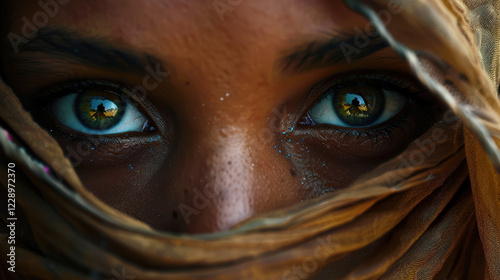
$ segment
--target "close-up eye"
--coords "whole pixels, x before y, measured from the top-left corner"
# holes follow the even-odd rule
[[[407,98],[403,95],[393,90],[378,87],[370,85],[361,84],[356,86],[335,87],[329,90],[323,98],[309,112],[310,117],[315,123],[320,124],[334,125],[340,127],[367,127],[382,124],[392,119],[401,113],[407,103]]]
[[[90,88],[81,87],[75,88],[79,84],[71,86],[71,89],[64,91],[64,95],[55,99],[46,109],[44,113],[50,115],[60,128],[68,130],[73,133],[79,134],[107,136],[118,135],[131,132],[135,132],[152,131],[154,128],[146,116],[135,105],[130,102],[130,98],[125,98],[117,92],[126,90],[118,88],[110,90],[105,87],[100,87],[95,85]]]
[[[441,114],[442,105],[430,96],[423,86],[411,77],[400,72],[376,71],[337,74],[320,81],[313,86],[303,100],[304,108],[297,127],[300,134],[300,140],[310,153],[318,153],[318,158],[325,162],[335,158],[333,164],[337,164],[346,156],[351,157],[350,161],[359,163],[365,160],[381,163],[400,153],[405,147],[428,129]],[[302,145],[295,144],[286,154],[300,153]],[[339,187],[341,183],[331,183]],[[306,132],[309,137],[302,137]]]
[[[147,122],[147,118],[135,107],[131,104],[123,100],[116,94],[105,92],[91,91],[79,94],[73,93],[60,98],[55,101],[50,108],[54,118],[63,125],[75,131],[82,133],[96,135],[106,135],[119,134],[129,132],[141,132]]]

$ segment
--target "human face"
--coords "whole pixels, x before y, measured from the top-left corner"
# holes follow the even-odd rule
[[[222,231],[251,216],[292,205],[343,188],[370,170],[401,152],[413,140],[433,124],[434,108],[423,102],[430,98],[411,75],[406,63],[367,27],[367,21],[343,5],[341,1],[321,0],[265,1],[176,1],[172,0],[124,1],[70,1],[65,4],[55,3],[45,25],[42,18],[33,21],[33,16],[44,9],[34,1],[22,0],[9,7],[9,19],[3,28],[18,35],[29,32],[30,24],[40,24],[36,36],[2,49],[2,67],[6,82],[14,89],[36,121],[51,133],[68,155],[86,188],[105,203],[160,230],[191,233]],[[362,38],[367,38],[370,44],[360,46]]]

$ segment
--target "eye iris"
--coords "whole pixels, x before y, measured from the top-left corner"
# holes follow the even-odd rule
[[[120,97],[112,93],[100,91],[89,91],[79,95],[76,100],[75,105],[76,115],[81,122],[90,129],[101,130],[109,129],[119,123],[125,112],[126,105]]]
[[[380,116],[384,110],[385,98],[383,93],[379,88],[368,86],[347,86],[335,92],[333,98],[333,105],[335,112],[339,118],[349,126],[366,126],[376,121]]]

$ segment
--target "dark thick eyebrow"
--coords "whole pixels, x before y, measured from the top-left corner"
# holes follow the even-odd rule
[[[329,35],[330,39],[313,40],[292,48],[284,52],[284,54],[276,63],[276,67],[278,71],[287,74],[295,74],[313,70],[319,68],[325,68],[333,66],[337,64],[347,64],[368,56],[376,52],[390,47],[380,36],[376,37],[370,37],[366,36],[367,41],[361,41],[357,34],[336,34],[334,35]]]
[[[79,33],[62,28],[40,28],[34,37],[19,44],[17,55],[13,51],[8,55],[11,61],[20,65],[25,63],[31,67],[36,66],[33,57],[26,58],[23,54],[34,53],[42,53],[47,56],[58,60],[73,64],[85,65],[90,67],[114,71],[126,72],[134,74],[146,74],[146,66],[150,66],[154,69],[160,64],[160,60],[149,54],[130,50],[112,45],[104,38],[88,36],[83,36]],[[38,69],[31,69],[32,72]]]

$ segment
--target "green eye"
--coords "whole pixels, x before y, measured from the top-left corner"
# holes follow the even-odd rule
[[[103,130],[108,129],[119,123],[124,116],[126,105],[117,95],[111,93],[100,91],[90,91],[78,96],[75,101],[75,110],[78,118],[88,129]]]
[[[339,119],[349,126],[357,127],[370,125],[376,120],[378,119],[384,110],[385,98],[384,94],[380,89],[370,86],[350,86],[341,89],[334,93],[333,100],[333,104],[334,110]]]
[[[70,129],[74,132],[90,135],[109,135],[120,134],[130,132],[141,132],[147,129],[154,130],[146,116],[135,106],[117,94],[106,90],[91,89],[77,93],[71,93],[63,96],[54,101],[50,107],[53,118],[62,126]]]
[[[327,90],[325,95],[322,100],[315,105],[308,113],[312,120],[319,124],[326,124],[340,127],[355,128],[365,128],[375,126],[386,122],[397,116],[405,107],[408,101],[404,95],[392,90],[385,89],[383,86],[369,85],[363,84],[357,85],[353,85],[334,87]]]

